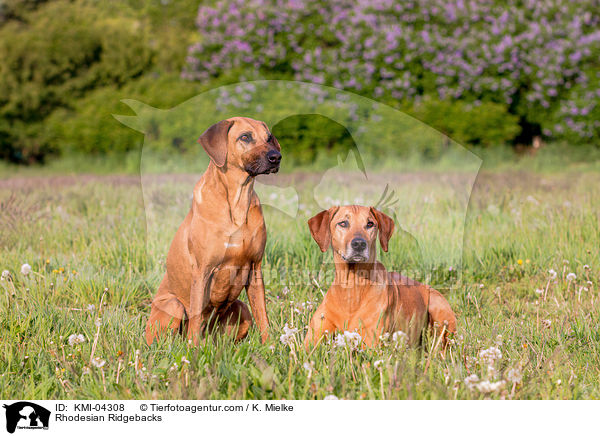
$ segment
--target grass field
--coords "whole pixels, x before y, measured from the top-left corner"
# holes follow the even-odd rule
[[[600,174],[592,173],[483,172],[479,175],[469,201],[466,222],[460,218],[440,187],[464,183],[461,173],[446,173],[437,185],[427,173],[405,175],[396,194],[401,201],[402,216],[422,225],[416,239],[399,233],[391,239],[389,252],[379,258],[389,268],[419,272],[446,271],[434,277],[458,315],[458,334],[445,357],[436,349],[434,338],[426,337],[420,349],[405,349],[399,340],[369,351],[323,343],[309,356],[300,346],[309,317],[328,287],[331,277],[330,253],[322,256],[306,228],[307,210],[296,219],[287,218],[273,208],[264,207],[269,237],[263,268],[271,272],[266,278],[271,341],[263,346],[255,329],[238,345],[223,337],[213,337],[193,348],[181,337],[167,338],[149,348],[141,338],[151,299],[164,272],[166,248],[187,207],[194,176],[148,176],[155,206],[164,200],[159,229],[147,240],[145,211],[139,176],[12,177],[0,180],[0,269],[6,271],[0,284],[0,398],[59,399],[142,399],[322,399],[331,395],[341,399],[600,399],[600,313],[598,309],[600,269]],[[453,263],[459,254],[446,247],[448,233],[464,222],[462,265]],[[309,173],[284,175],[301,190],[313,190],[314,180]],[[286,345],[280,340],[285,323],[299,330]],[[426,208],[420,207],[419,199],[429,195]]]

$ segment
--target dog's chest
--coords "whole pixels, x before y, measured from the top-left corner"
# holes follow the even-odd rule
[[[229,235],[224,240],[222,250],[222,258],[213,271],[210,287],[211,302],[213,306],[219,306],[229,301],[230,302],[236,300],[239,296],[244,287],[249,281],[254,262],[261,258],[264,247],[264,241],[256,237],[257,231],[244,226]]]

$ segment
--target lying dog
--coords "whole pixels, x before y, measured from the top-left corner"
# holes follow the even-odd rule
[[[194,344],[198,344],[201,332],[215,327],[232,335],[238,340],[245,337],[253,320],[246,305],[238,299],[242,289],[246,288],[251,309],[260,330],[263,343],[267,340],[268,323],[261,266],[266,240],[266,231],[260,202],[253,188],[255,175],[278,172],[281,160],[280,145],[263,122],[247,118],[231,118],[213,125],[202,134],[199,141],[211,160],[206,171],[194,188],[191,208],[172,241],[166,261],[167,270],[153,301],[145,335],[147,343],[151,344],[156,336],[168,330],[177,331],[183,328],[182,321],[187,317],[187,334]]]
[[[432,327],[437,326],[437,333],[445,339],[448,334],[456,332],[456,318],[448,302],[438,291],[393,272],[388,273],[383,265],[376,260],[376,241],[378,235],[382,249],[387,252],[389,240],[394,228],[394,222],[390,217],[371,207],[357,206],[344,206],[331,208],[316,215],[308,221],[311,234],[323,252],[332,246],[335,265],[335,278],[323,301],[313,316],[305,340],[306,349],[318,342],[324,334],[336,331],[358,331],[368,347],[376,344],[384,333],[402,331],[408,335],[410,345],[420,341],[422,331],[428,323]]]

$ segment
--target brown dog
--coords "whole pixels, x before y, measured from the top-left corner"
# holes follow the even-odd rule
[[[444,337],[456,331],[456,318],[448,302],[438,291],[393,272],[388,273],[383,265],[376,260],[376,242],[378,234],[382,249],[387,252],[389,240],[394,228],[394,222],[390,217],[371,207],[357,206],[344,206],[331,208],[316,215],[308,221],[311,234],[324,253],[332,245],[335,265],[335,278],[323,301],[313,316],[305,340],[305,348],[317,343],[325,333],[332,333],[337,330],[358,331],[368,347],[376,344],[382,334],[402,331],[408,335],[411,345],[420,342],[421,332],[428,322],[430,326],[438,325],[438,333]]]
[[[202,331],[216,327],[231,334],[238,340],[245,337],[253,320],[246,305],[238,299],[242,289],[246,288],[251,308],[261,333],[263,344],[267,339],[268,323],[261,269],[261,263],[266,241],[266,231],[260,202],[253,188],[255,175],[278,172],[281,158],[280,145],[263,122],[247,118],[231,118],[213,125],[202,134],[199,141],[211,160],[205,173],[195,186],[191,208],[172,241],[166,261],[167,270],[154,299],[146,329],[146,340],[150,345],[156,336],[167,330],[178,331],[183,328],[182,321],[187,318],[187,335],[196,345]]]

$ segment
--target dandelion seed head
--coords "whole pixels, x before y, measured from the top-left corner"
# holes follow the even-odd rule
[[[498,347],[490,347],[490,348],[480,351],[479,356],[480,360],[485,363],[489,365],[493,365],[498,360],[502,358],[502,353]]]
[[[32,267],[27,263],[26,263],[21,266],[21,273],[26,276],[30,274],[32,271]]]
[[[358,332],[343,331],[345,332],[335,335],[334,342],[334,346],[342,348],[347,347],[353,350],[359,348],[362,338]]]
[[[396,343],[407,342],[408,342],[409,339],[407,334],[402,331],[397,331],[392,334],[392,341]]]
[[[464,382],[467,387],[471,390],[475,388],[476,384],[479,382],[479,378],[476,374],[472,374],[464,379]]]
[[[106,363],[107,362],[103,359],[99,357],[95,357],[91,362],[93,366],[97,367],[98,368],[102,368]]]
[[[74,346],[85,342],[85,338],[84,335],[80,334],[73,334],[69,336],[68,341],[68,342],[70,346]]]
[[[490,382],[489,380],[484,380],[477,384],[477,388],[480,392],[485,393],[490,393],[495,392],[502,388],[504,386],[505,382],[505,381]]]
[[[280,336],[280,341],[285,345],[291,346],[293,344],[294,338],[296,333],[298,333],[298,329],[296,328],[289,327],[288,323],[286,323],[283,328],[284,332],[285,333]]]
[[[306,372],[307,372],[307,376],[310,378],[312,375],[313,370],[314,372],[314,361],[309,361],[311,362],[304,362],[303,367]]]
[[[522,379],[522,375],[520,370],[517,368],[512,368],[510,369],[509,369],[506,376],[506,380],[510,382],[511,383],[520,383]]]

